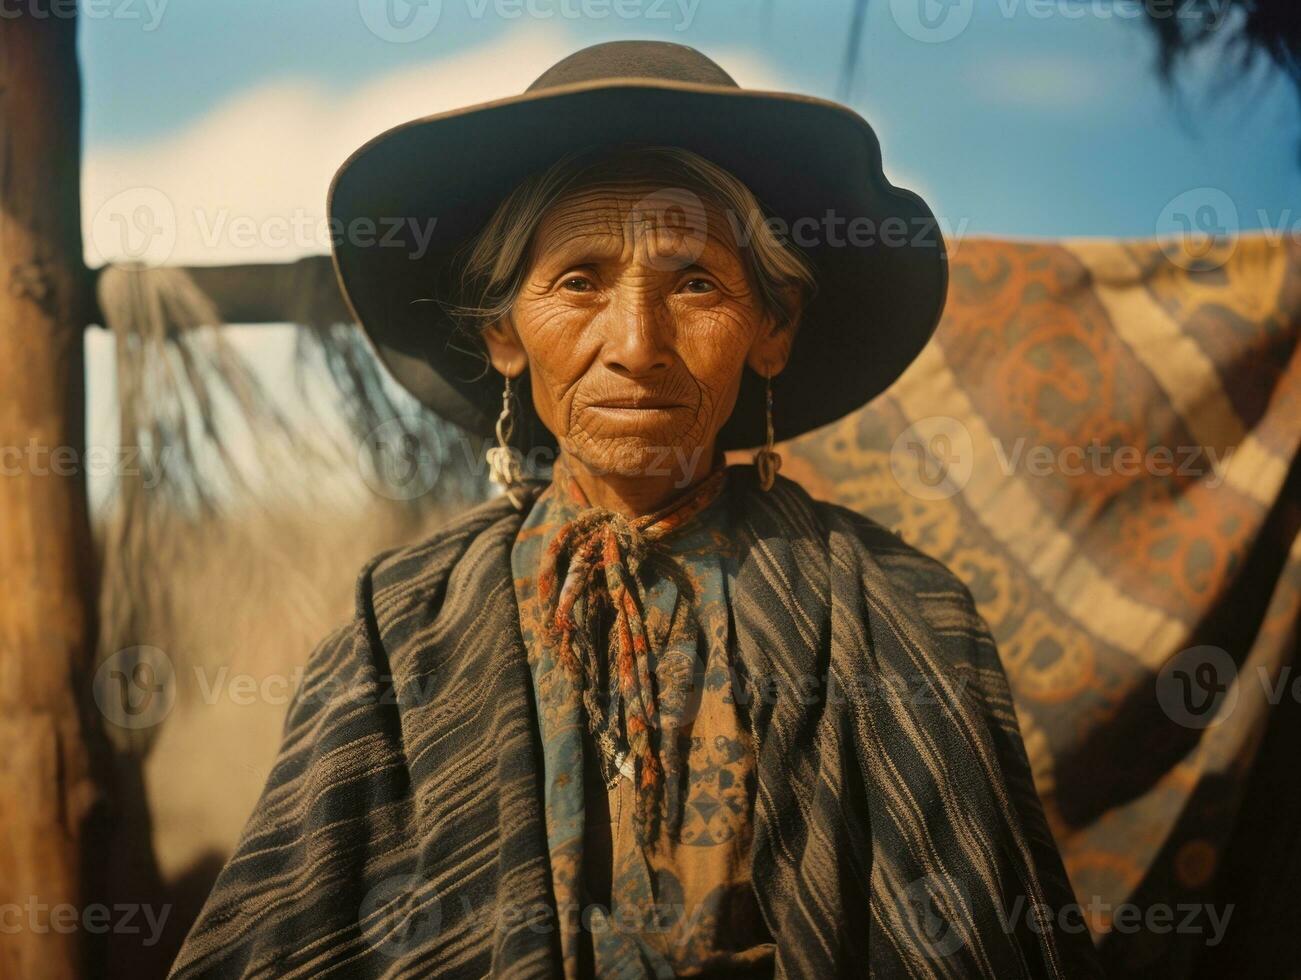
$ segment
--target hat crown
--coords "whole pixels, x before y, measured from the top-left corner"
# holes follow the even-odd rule
[[[533,92],[570,84],[610,78],[643,78],[738,88],[734,79],[716,63],[694,48],[669,42],[651,41],[616,41],[589,46],[566,57],[548,69],[531,84],[526,91]]]

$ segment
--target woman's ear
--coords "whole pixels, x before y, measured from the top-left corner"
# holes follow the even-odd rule
[[[529,365],[526,352],[516,330],[508,317],[503,317],[485,328],[482,332],[491,363],[499,373],[508,378],[518,378]]]
[[[785,315],[768,313],[747,355],[746,362],[749,367],[762,377],[769,378],[778,375],[787,364],[799,326],[803,308],[803,292],[798,286],[790,286],[782,293],[781,302]]]

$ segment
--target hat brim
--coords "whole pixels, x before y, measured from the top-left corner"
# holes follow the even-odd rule
[[[723,167],[743,182],[811,260],[819,291],[804,312],[789,364],[773,382],[776,435],[785,440],[838,419],[868,402],[896,379],[927,343],[941,315],[947,288],[947,261],[942,235],[932,211],[920,197],[885,180],[876,134],[862,117],[838,103],[792,94],[637,78],[577,83],[422,118],[386,131],[359,148],[337,171],[328,196],[334,263],[343,295],[381,360],[398,382],[439,415],[473,432],[490,435],[500,406],[500,383],[489,376],[481,353],[468,347],[437,300],[450,298],[454,256],[519,182],[571,152],[632,142],[686,148]],[[764,440],[763,382],[747,369],[735,409],[718,438],[723,449],[757,446]],[[525,446],[550,442],[534,418],[524,434]]]

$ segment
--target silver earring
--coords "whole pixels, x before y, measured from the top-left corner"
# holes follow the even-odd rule
[[[782,462],[781,456],[774,449],[773,399],[770,375],[766,380],[765,405],[766,427],[766,439],[764,447],[756,453],[753,460],[758,472],[760,487],[765,491],[771,490]]]
[[[523,510],[526,501],[519,452],[509,445],[514,426],[511,401],[511,379],[506,376],[503,392],[501,412],[496,423],[497,445],[488,449],[486,455],[491,481],[504,488],[505,493],[517,510]]]

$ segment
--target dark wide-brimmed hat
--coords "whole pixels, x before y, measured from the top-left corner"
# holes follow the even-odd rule
[[[773,382],[776,437],[789,438],[842,417],[887,388],[923,348],[939,320],[947,290],[947,262],[936,217],[917,194],[891,185],[884,177],[878,140],[866,120],[844,105],[807,96],[741,89],[721,67],[691,47],[661,42],[630,41],[601,44],[581,50],[552,66],[519,96],[416,119],[382,133],[353,153],[336,174],[328,194],[335,268],[346,300],[393,378],[439,415],[476,433],[489,434],[500,410],[502,380],[456,330],[455,319],[439,301],[455,297],[458,253],[520,182],[571,154],[634,145],[681,147],[729,171],[751,190],[778,230],[803,251],[814,268],[818,292],[804,311],[788,366]],[[764,440],[763,381],[747,368],[735,411],[718,437],[724,449],[758,445]],[[551,441],[531,415],[523,383],[524,449]]]

